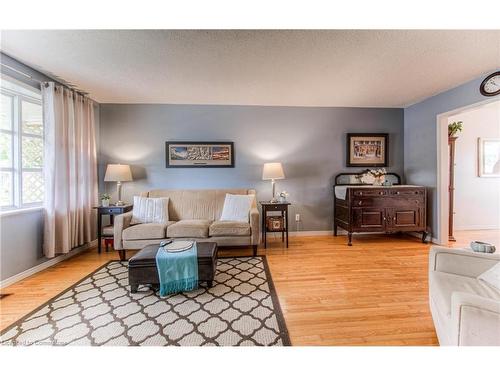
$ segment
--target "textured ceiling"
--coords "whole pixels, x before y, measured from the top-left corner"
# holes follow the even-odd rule
[[[102,103],[155,103],[322,106],[402,107],[458,85],[500,67],[500,31],[336,30],[312,31],[176,30],[62,30],[58,31],[2,31],[1,48],[3,52],[43,72],[59,77],[90,93],[91,97]]]

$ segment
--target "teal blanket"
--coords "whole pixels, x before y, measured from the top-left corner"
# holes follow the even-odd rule
[[[198,287],[198,272],[197,249],[195,242],[191,249],[184,251],[175,253],[175,252],[170,253],[160,247],[156,255],[156,263],[158,271],[160,283],[160,296],[164,296],[175,293],[194,290]]]

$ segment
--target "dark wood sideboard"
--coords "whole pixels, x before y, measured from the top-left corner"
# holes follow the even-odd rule
[[[340,190],[346,194],[336,194],[334,186],[334,233],[335,237],[339,226],[348,232],[348,245],[352,247],[352,234],[376,232],[388,233],[407,232],[422,232],[422,242],[426,242],[427,232],[427,201],[426,188],[421,186],[399,185],[400,177],[394,174],[397,181],[394,186],[378,186],[359,184],[340,184],[335,186],[343,186]]]

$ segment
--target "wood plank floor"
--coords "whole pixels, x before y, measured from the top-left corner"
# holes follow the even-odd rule
[[[266,250],[260,249],[259,254],[266,254],[293,345],[436,345],[437,341],[428,305],[427,269],[429,245],[423,244],[416,238],[403,235],[386,236],[380,235],[357,235],[354,240],[354,246],[348,248],[345,236],[291,237],[289,249],[285,249],[278,239],[273,240]],[[6,327],[76,282],[109,260],[118,258],[115,251],[99,254],[93,249],[78,255],[3,289],[1,293],[13,293],[0,300],[0,329]],[[250,254],[250,250],[222,250],[221,255]]]

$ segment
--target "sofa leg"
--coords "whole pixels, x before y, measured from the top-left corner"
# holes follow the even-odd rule
[[[252,245],[253,251],[253,256],[257,256],[257,253],[258,245]]]
[[[125,261],[126,259],[126,250],[118,250],[120,259],[121,261]]]

